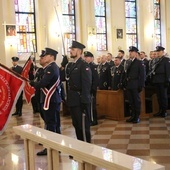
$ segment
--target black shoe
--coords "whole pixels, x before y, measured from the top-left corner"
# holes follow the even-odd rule
[[[45,149],[37,153],[37,156],[43,156],[47,155],[47,149]]]
[[[93,123],[92,121],[90,125],[93,126],[98,125],[98,122],[97,121],[93,121]]]
[[[22,115],[22,113],[19,113],[18,116],[21,117]]]
[[[161,117],[167,117],[167,113],[165,112],[163,113],[161,113]]]
[[[133,121],[133,123],[139,123],[140,122],[140,118],[135,118]]]
[[[130,118],[125,121],[127,122],[133,122],[134,118],[134,116],[131,116]]]
[[[11,115],[13,116],[18,115],[20,113],[16,112]]]

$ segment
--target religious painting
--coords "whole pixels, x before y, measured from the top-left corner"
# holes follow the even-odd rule
[[[14,25],[6,25],[6,36],[16,36],[16,26]]]
[[[116,31],[117,35],[117,39],[123,39],[123,29],[117,29]]]

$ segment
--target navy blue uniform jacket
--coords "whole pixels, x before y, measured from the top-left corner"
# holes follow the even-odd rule
[[[155,83],[166,83],[170,82],[170,59],[164,56],[163,57],[159,59],[161,60],[159,63],[156,67],[155,70],[155,74],[153,76],[152,82]]]
[[[146,74],[145,69],[145,67],[142,61],[135,58],[129,67],[129,69],[127,71],[127,77],[126,75],[127,79],[128,79],[126,88],[129,89],[138,89],[140,87],[144,87],[145,85],[145,76],[146,78],[145,72]]]
[[[44,73],[41,80],[39,82],[35,82],[34,86],[36,89],[45,88],[50,89],[58,79],[60,75],[59,71],[59,67],[57,66],[55,62],[53,62],[51,63],[44,68]],[[59,92],[59,87],[57,87],[50,100],[50,102],[55,103],[59,103],[61,102],[61,98]],[[40,99],[40,103],[44,103],[45,99],[45,95],[41,90]]]
[[[72,65],[68,72],[68,70],[66,70],[68,80],[68,95],[67,97],[68,105],[72,107],[75,106],[80,106],[81,103],[86,104],[90,103],[91,101],[91,96],[90,94],[92,82],[92,75],[91,70],[88,64],[81,58],[79,58],[76,63],[72,63]]]

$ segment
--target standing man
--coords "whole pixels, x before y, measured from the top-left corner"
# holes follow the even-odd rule
[[[113,65],[114,67],[113,55],[111,53],[107,53],[107,62],[110,66],[110,69]]]
[[[148,60],[146,55],[144,51],[141,51],[140,54],[140,58],[143,62],[145,66],[146,74],[147,75],[149,71],[149,60]]]
[[[130,118],[126,120],[126,122],[139,123],[140,121],[139,114],[140,116],[141,106],[141,102],[139,93],[143,90],[142,89],[145,85],[145,69],[144,65],[141,60],[138,60],[137,58],[138,54],[138,50],[136,47],[132,46],[130,46],[129,49],[129,55],[130,59],[129,59],[131,63],[127,69],[126,73],[125,71],[126,87],[128,99],[131,107],[131,116]]]
[[[22,116],[22,112],[23,100],[23,92],[22,90],[21,94],[18,99],[16,105],[16,109],[15,113],[12,114],[12,116],[18,115],[19,117]],[[12,63],[13,65],[12,70],[19,74],[23,73],[22,72],[22,67],[18,65],[19,58],[15,56],[13,57],[12,58]]]
[[[121,58],[117,56],[116,58],[115,56],[114,65],[111,69],[111,77],[112,75],[111,88],[113,90],[118,90],[120,87],[119,86],[121,82],[123,73],[124,72],[124,68],[121,64]]]
[[[40,100],[40,104],[44,114],[44,119],[46,127],[47,130],[58,133],[62,133],[60,131],[60,121],[59,117],[60,111],[60,105],[61,101],[59,85],[60,85],[60,77],[59,68],[56,64],[55,60],[58,53],[58,52],[50,48],[46,48],[44,54],[40,57],[43,57],[43,62],[47,63],[46,64],[44,68],[44,73],[41,80],[37,82],[31,82],[29,83],[37,89],[41,89]],[[37,153],[38,156],[47,155],[47,149],[45,149],[40,152]]]
[[[168,105],[168,101],[167,90],[169,85],[170,79],[170,59],[164,56],[164,52],[165,48],[160,46],[157,46],[156,49],[158,57],[158,60],[156,64],[155,65],[152,76],[152,82],[154,85],[156,89],[156,92],[158,100],[159,108],[159,112],[155,114],[154,115],[154,116],[159,117],[165,117],[167,116],[167,112],[166,112]]]
[[[102,90],[110,90],[111,88],[111,77],[110,66],[107,62],[107,56],[105,55],[104,54],[101,58],[101,64],[99,76],[99,89]]]
[[[119,50],[118,53],[118,58],[119,56],[121,60],[121,64],[123,67],[126,60],[124,58],[125,52],[123,50]]]
[[[99,79],[97,69],[97,65],[93,62],[94,58],[94,57],[92,53],[88,51],[85,51],[84,54],[84,58],[85,60],[89,65],[91,69],[92,73],[92,80],[91,95],[92,100],[91,103],[91,126],[97,125],[98,124],[97,117],[96,101],[97,87],[98,87]]]
[[[37,68],[36,72],[35,73],[34,80],[35,82],[39,82],[42,78],[44,73],[44,69],[42,68],[45,68],[46,64],[46,62],[44,56],[45,51],[43,49],[42,51],[39,57],[40,57],[39,62],[39,63],[42,67]],[[38,107],[37,107],[39,110],[40,115],[43,120],[44,120],[44,116],[43,109],[41,107],[40,99],[41,89],[35,89],[35,94],[34,99]]]
[[[68,84],[68,88],[67,101],[70,108],[73,126],[74,126],[76,134],[78,140],[84,141],[91,142],[90,123],[90,112],[91,94],[90,94],[92,82],[92,75],[91,70],[88,64],[81,58],[83,51],[85,47],[84,45],[76,41],[72,41],[72,45],[70,48],[70,55],[73,60],[74,60],[72,64],[71,63],[71,68],[67,67],[66,70],[66,75]]]

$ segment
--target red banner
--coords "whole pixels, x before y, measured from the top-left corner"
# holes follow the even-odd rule
[[[21,77],[17,75],[11,71],[6,67],[1,64],[0,65],[0,135],[4,132],[5,128],[6,128],[12,114],[12,112],[21,93],[24,87],[24,83],[23,79],[19,78]]]
[[[34,87],[30,86],[29,82],[27,81],[25,84],[24,91],[23,90],[25,98],[27,103],[29,104],[31,100],[31,99],[34,95],[35,94],[35,90]],[[23,68],[22,74],[21,75],[27,79],[28,80],[29,80],[29,72],[31,65],[33,62],[30,56],[29,58],[25,64]]]

